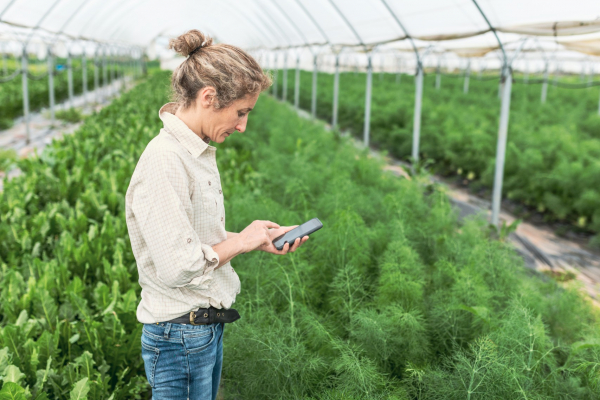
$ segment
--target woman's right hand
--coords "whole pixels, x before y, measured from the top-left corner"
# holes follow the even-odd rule
[[[242,251],[244,253],[259,249],[277,254],[286,254],[290,248],[288,244],[280,251],[274,248],[272,241],[297,226],[283,227],[273,222],[269,221],[255,220],[238,234],[237,239],[239,240]],[[292,247],[294,251],[300,244],[305,242],[309,237],[305,237],[301,241],[299,240]]]

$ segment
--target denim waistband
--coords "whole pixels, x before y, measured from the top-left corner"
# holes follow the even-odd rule
[[[219,322],[210,324],[202,325],[180,324],[165,322],[149,324],[144,324],[144,330],[150,333],[161,336],[169,336],[169,332],[174,331],[189,331],[194,330],[199,331],[211,329],[222,323]]]

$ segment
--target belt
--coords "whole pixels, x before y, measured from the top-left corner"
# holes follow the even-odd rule
[[[163,323],[189,324],[194,325],[203,325],[222,322],[225,323],[230,323],[237,320],[241,317],[236,309],[218,309],[211,306],[208,308],[201,308],[181,316],[168,321],[163,321]]]

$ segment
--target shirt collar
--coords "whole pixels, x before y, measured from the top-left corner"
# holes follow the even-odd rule
[[[209,148],[216,151],[216,147],[209,145],[197,135],[180,119],[175,114],[179,104],[171,102],[162,106],[159,112],[159,117],[163,122],[165,130],[176,138],[195,158],[199,157],[202,152]]]

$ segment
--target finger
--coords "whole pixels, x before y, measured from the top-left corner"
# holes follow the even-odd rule
[[[286,233],[285,227],[281,227],[279,228],[270,230],[269,232],[268,230],[268,234],[271,240],[272,240]]]
[[[280,228],[280,225],[274,222],[270,221],[261,221],[263,222],[265,227],[268,228]]]
[[[300,238],[297,238],[294,243],[292,247],[291,252],[297,251],[295,250],[299,247],[301,240]]]
[[[299,226],[300,225],[295,225],[293,226],[286,226],[282,227],[282,228],[286,229],[286,233],[288,231],[290,231],[295,228]]]
[[[290,245],[289,242],[286,242],[282,250],[283,253],[281,254],[287,254],[289,250]]]

